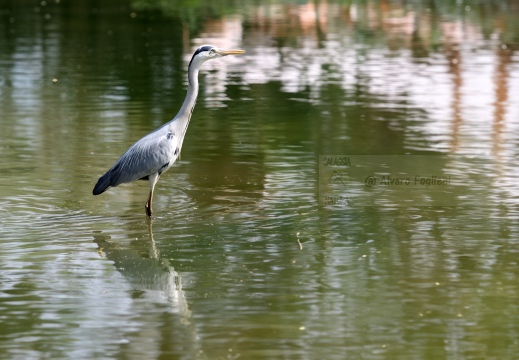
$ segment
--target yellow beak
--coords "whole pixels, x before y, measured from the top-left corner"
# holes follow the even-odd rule
[[[237,49],[231,49],[229,50],[219,50],[218,53],[219,55],[224,56],[229,55],[233,55],[244,54],[245,52],[245,50]]]

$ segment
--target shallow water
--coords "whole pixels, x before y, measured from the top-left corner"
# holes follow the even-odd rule
[[[0,170],[0,238],[0,357],[12,359],[52,358],[315,359],[513,358],[519,350],[518,214],[519,174],[514,166],[519,142],[519,57],[517,53],[517,2],[468,5],[439,1],[427,6],[372,2],[347,5],[327,3],[251,5],[234,7],[213,2],[190,8],[119,1],[107,5],[48,1],[39,4],[7,2],[1,4],[0,59]],[[181,160],[162,176],[155,191],[153,222],[148,225],[143,210],[148,190],[147,182],[123,185],[95,197],[90,194],[95,183],[129,145],[176,114],[186,93],[185,71],[192,52],[203,43],[247,49],[247,55],[204,63],[199,99],[183,146]],[[447,187],[414,184],[415,176],[444,176],[452,179]],[[348,159],[348,164],[325,165],[323,157]],[[387,181],[410,178],[409,185]],[[368,186],[366,178],[373,177],[378,181]]]

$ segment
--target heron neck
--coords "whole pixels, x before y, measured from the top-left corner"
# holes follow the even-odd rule
[[[177,114],[174,119],[181,122],[181,127],[183,130],[183,134],[187,130],[187,126],[190,120],[193,110],[195,106],[198,94],[199,87],[198,80],[198,69],[189,69],[188,76],[188,87],[186,97],[183,103],[181,108]]]

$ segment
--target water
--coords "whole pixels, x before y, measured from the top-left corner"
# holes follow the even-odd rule
[[[499,359],[514,358],[519,350],[518,184],[517,159],[519,106],[518,5],[516,1],[498,1],[487,4],[436,2],[408,5],[404,2],[320,3],[272,3],[268,5],[241,5],[206,3],[188,8],[157,2],[119,1],[106,4],[84,1],[2,2],[0,40],[0,171],[0,237],[0,357],[8,359],[73,358],[261,359],[265,358],[322,359]],[[148,225],[143,210],[149,186],[144,182],[121,186],[95,198],[90,194],[97,179],[136,139],[170,119],[180,107],[186,88],[185,68],[195,47],[205,43],[246,49],[248,54],[207,62],[201,72],[201,91],[179,162],[159,180],[154,201],[155,219]],[[380,185],[382,176],[429,176],[451,175],[450,188],[402,188]],[[325,167],[319,159],[331,155],[350,159],[351,166]],[[368,189],[361,180],[368,175],[377,177],[380,186]],[[328,203],[322,197],[328,191],[349,201]],[[335,171],[342,176],[330,184],[328,173]]]

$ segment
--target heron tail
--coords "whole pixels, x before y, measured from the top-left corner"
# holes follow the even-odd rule
[[[97,195],[101,194],[107,190],[110,186],[111,178],[111,172],[109,171],[100,177],[93,190],[93,195]]]

